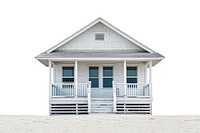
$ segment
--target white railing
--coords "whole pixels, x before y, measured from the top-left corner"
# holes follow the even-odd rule
[[[79,96],[87,96],[88,90],[87,89],[89,85],[86,83],[78,83],[77,87],[78,86],[77,88],[78,92],[77,91],[78,95]]]
[[[73,83],[55,83],[53,84],[52,85],[52,89],[51,87],[52,93],[51,91],[52,97],[75,97],[75,84]],[[77,95],[78,97],[82,97],[87,96],[88,92],[87,93],[88,89],[87,91],[88,85],[88,83],[78,83],[77,88]]]
[[[126,96],[125,96],[124,91],[125,87],[124,89],[124,84],[122,83],[115,83],[116,91],[116,95],[119,97],[123,97],[121,96],[130,97],[151,97],[151,86],[150,84],[132,83],[127,83],[126,88]]]
[[[73,97],[75,95],[74,84],[75,83],[54,83],[56,84],[52,84],[52,91],[51,94],[52,92],[52,97]]]
[[[150,96],[149,85],[150,84],[133,84],[127,83],[127,97],[149,97]]]
[[[126,96],[125,96],[124,91],[124,84],[122,83],[117,83],[113,82],[113,99],[115,95],[118,97],[122,97],[122,96],[127,97],[152,97],[151,94],[152,96],[151,88],[151,84],[129,83],[127,83],[126,88]],[[73,83],[54,83],[56,84],[52,84],[51,92],[50,92],[52,97],[74,97],[76,96],[75,92],[76,92],[75,88],[75,84]],[[77,86],[77,97],[87,97],[89,92],[88,88],[92,89],[91,88],[91,83],[78,83]],[[91,89],[90,91],[90,96],[91,94]]]
[[[116,95],[119,96],[124,96],[124,83],[115,83],[116,91]]]

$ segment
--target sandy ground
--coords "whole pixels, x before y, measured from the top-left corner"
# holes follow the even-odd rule
[[[75,116],[77,115],[57,116],[3,116],[5,115],[0,116],[0,133],[27,133],[31,132],[36,133],[107,133],[105,132],[112,133],[132,133],[130,132],[139,133],[186,133],[184,132],[191,133],[200,133],[200,116],[162,116],[140,115],[120,115],[101,114],[97,115],[83,115]]]

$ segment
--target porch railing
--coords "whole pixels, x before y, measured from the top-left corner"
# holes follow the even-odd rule
[[[53,98],[54,97],[76,97],[75,84],[73,83],[56,83],[52,84],[51,93]],[[77,97],[87,97],[88,93],[89,83],[78,83],[77,86]]]
[[[77,97],[76,95],[75,84],[73,83],[56,83],[51,85],[51,97],[71,97],[75,98],[80,97],[87,97],[88,105],[88,113],[92,112],[91,111],[91,82],[87,83],[78,83],[77,86]]]
[[[142,97],[149,97],[150,99],[151,95],[151,85],[149,84],[143,83],[145,84],[137,83],[128,83],[126,84],[126,88],[125,88],[123,83],[115,83],[115,85],[114,85],[116,88],[116,96],[118,97],[122,96],[129,97],[133,97],[137,98]],[[126,89],[126,95],[123,93],[125,93],[124,89]]]

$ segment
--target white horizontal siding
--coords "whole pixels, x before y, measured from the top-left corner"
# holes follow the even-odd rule
[[[138,66],[138,83],[145,83],[145,67],[144,63],[140,63]]]
[[[54,68],[55,68],[54,79],[55,81],[53,82],[57,83],[61,83],[62,82],[61,78],[62,74],[62,68],[60,64],[56,64]]]
[[[114,81],[116,81],[116,83],[124,83],[124,73],[123,75],[124,71],[124,67],[123,69],[124,65],[123,67],[123,62],[118,62],[120,63],[116,63],[114,66]]]
[[[75,50],[131,50],[140,51],[144,51],[143,49],[138,46],[134,44],[130,41],[126,39],[117,33],[101,23],[98,23],[92,27],[78,36],[73,39],[56,50],[56,51]],[[103,33],[105,34],[105,38],[104,41],[96,41],[95,38],[95,33]]]
[[[78,83],[88,83],[88,74],[89,72],[88,73],[89,69],[86,63],[82,62],[78,62]]]

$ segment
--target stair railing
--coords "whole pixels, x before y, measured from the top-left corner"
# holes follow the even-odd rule
[[[87,90],[88,94],[87,96],[88,102],[88,113],[91,113],[91,81],[89,81]]]
[[[116,110],[116,86],[115,81],[112,82],[113,86],[113,111],[115,114]]]

